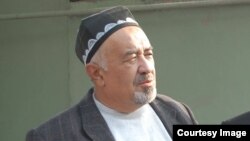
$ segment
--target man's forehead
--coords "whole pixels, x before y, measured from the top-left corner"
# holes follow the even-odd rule
[[[130,27],[125,27],[118,30],[114,33],[103,43],[102,48],[105,50],[106,54],[110,55],[121,54],[119,55],[126,54],[132,52],[136,52],[140,50],[151,49],[152,49],[152,47],[147,37],[141,28],[136,26],[128,26]]]
[[[142,50],[153,50],[153,47],[151,46],[139,46],[141,47],[136,47],[132,49],[128,49],[131,50],[135,50],[137,51]]]
[[[113,41],[119,43],[123,43],[131,47],[135,46],[137,48],[141,48],[141,46],[145,48],[146,47],[151,47],[151,46],[150,42],[148,38],[142,29],[138,27],[134,26],[129,26],[131,27],[126,27],[119,30],[115,32],[113,36],[112,34],[111,37]]]

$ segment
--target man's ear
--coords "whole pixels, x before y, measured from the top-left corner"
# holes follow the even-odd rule
[[[86,64],[85,69],[86,72],[90,78],[94,83],[99,85],[103,85],[104,83],[103,77],[101,72],[102,70],[99,65],[92,63],[88,63],[90,64]]]

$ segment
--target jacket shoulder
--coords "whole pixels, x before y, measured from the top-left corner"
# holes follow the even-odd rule
[[[168,109],[176,112],[178,114],[176,115],[181,115],[188,118],[191,122],[192,124],[196,124],[198,123],[194,116],[194,115],[190,107],[186,104],[182,102],[176,100],[169,96],[161,94],[157,94],[157,96],[155,100],[155,103],[158,103],[158,105],[163,105],[161,106],[166,108],[164,109]]]
[[[78,104],[74,106],[60,113],[59,113],[45,122],[41,124],[37,127],[33,129],[30,130],[26,135],[26,141],[54,141],[58,140],[63,141],[76,140],[74,141],[81,140],[75,138],[82,138],[83,136],[82,137],[83,132],[79,132],[81,131],[81,118],[80,114],[79,105]],[[84,140],[84,139],[80,139],[82,140]]]

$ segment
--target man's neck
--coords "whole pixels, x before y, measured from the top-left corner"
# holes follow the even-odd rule
[[[103,95],[101,94],[97,94],[95,91],[93,94],[93,97],[97,100],[102,104],[107,107],[121,113],[128,114],[133,112],[142,107],[144,105],[139,105],[132,102],[132,101],[129,103],[124,104],[120,102],[110,100],[110,99],[103,97]]]

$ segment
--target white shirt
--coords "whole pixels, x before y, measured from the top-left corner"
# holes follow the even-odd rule
[[[137,110],[133,112],[128,114],[120,113],[114,110],[107,107],[101,103],[93,96],[96,104],[101,113],[108,125],[116,141],[172,141],[172,140],[156,113],[154,111],[148,103]]]

